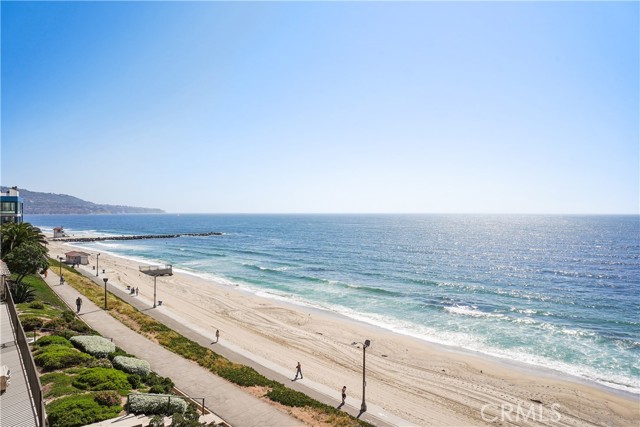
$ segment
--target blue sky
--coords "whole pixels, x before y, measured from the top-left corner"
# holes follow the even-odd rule
[[[2,109],[1,184],[39,191],[69,194],[98,203],[157,207],[172,212],[235,212],[580,213],[639,213],[639,116],[639,6],[637,2],[492,2],[324,2],[205,2],[183,3],[151,2],[2,2]]]

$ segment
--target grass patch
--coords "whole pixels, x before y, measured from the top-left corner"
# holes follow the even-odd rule
[[[66,304],[55,294],[41,277],[37,275],[31,275],[24,277],[23,282],[34,288],[36,300],[41,301],[45,304],[56,308],[60,310],[66,310],[67,308]]]
[[[20,303],[16,304],[21,316],[45,317],[49,319],[60,315],[63,311],[56,307],[52,306],[48,304],[43,304],[42,308],[33,307],[33,303]]]
[[[74,377],[65,372],[55,372],[53,373],[45,374],[40,377],[41,383],[45,391],[44,398],[55,398],[67,395],[82,393],[82,391],[72,385],[73,378]]]

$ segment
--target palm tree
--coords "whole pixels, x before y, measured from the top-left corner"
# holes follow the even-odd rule
[[[1,245],[0,252],[0,258],[3,259],[14,249],[19,246],[26,243],[35,243],[46,247],[47,242],[46,238],[39,228],[33,226],[29,223],[9,223],[0,226]]]

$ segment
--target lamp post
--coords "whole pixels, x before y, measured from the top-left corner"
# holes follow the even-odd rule
[[[104,284],[104,309],[107,310],[107,286],[108,278],[104,277],[106,278],[103,278]]]
[[[99,267],[98,269],[99,262],[99,258],[100,254],[99,252],[96,256],[96,277],[98,277],[99,273]]]
[[[60,285],[63,285],[64,283],[64,279],[62,269],[62,259],[64,259],[60,256],[58,256],[60,271]]]
[[[367,412],[367,407],[365,399],[366,379],[365,375],[366,371],[366,349],[371,345],[371,341],[367,339],[363,343],[357,342],[353,342],[351,345],[362,344],[363,348],[363,367],[362,376],[363,374],[362,395],[361,412]]]
[[[154,275],[154,301],[153,308],[156,308],[156,286],[157,276]]]

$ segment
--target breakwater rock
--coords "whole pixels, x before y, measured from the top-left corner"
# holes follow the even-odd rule
[[[166,238],[176,238],[184,236],[198,237],[215,236],[224,235],[220,232],[207,232],[205,233],[185,233],[173,234],[151,235],[134,235],[112,236],[90,237],[72,237],[54,238],[50,240],[54,241],[77,242],[91,242],[102,241],[125,240],[161,239]]]

